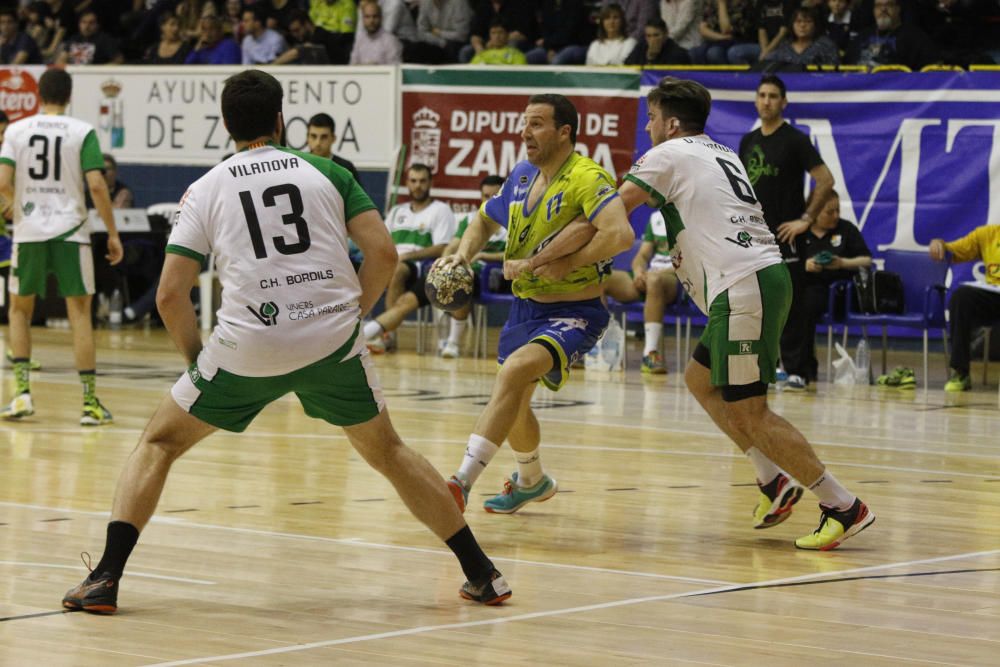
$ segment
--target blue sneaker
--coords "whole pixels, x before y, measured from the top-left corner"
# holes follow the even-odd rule
[[[456,475],[452,475],[447,481],[448,487],[453,497],[461,512],[464,512],[468,501],[469,489],[468,485],[461,480]]]
[[[503,491],[492,498],[484,502],[484,508],[487,512],[509,514],[513,513],[529,502],[542,502],[549,499],[555,495],[558,489],[556,480],[545,473],[541,480],[533,486],[525,488],[517,485],[518,472],[514,472],[505,483]]]

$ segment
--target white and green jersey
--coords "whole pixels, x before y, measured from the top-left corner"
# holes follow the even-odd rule
[[[642,238],[643,242],[650,242],[654,244],[654,254],[650,261],[649,270],[657,271],[674,270],[670,244],[664,212],[672,216],[679,216],[673,204],[668,204],[661,209],[653,212],[648,221]]]
[[[665,215],[668,239],[676,272],[683,285],[702,311],[706,313],[715,297],[743,278],[782,260],[775,238],[766,225],[761,209],[740,159],[733,150],[703,134],[672,139],[653,147],[634,164],[625,178],[647,191],[659,206],[673,203],[679,216]]]
[[[401,255],[406,254],[436,245],[446,244],[452,238],[456,226],[455,217],[449,206],[440,201],[432,200],[429,205],[418,212],[414,213],[409,202],[393,207],[388,214],[386,222],[397,251]]]
[[[361,286],[349,258],[346,222],[375,206],[349,172],[327,159],[270,144],[258,144],[227,159],[192,184],[182,199],[175,226],[169,238],[167,251],[200,261],[212,253],[223,289],[217,324],[198,362],[202,372],[222,368],[237,375],[255,377],[285,374],[327,357],[355,335],[359,323]]]
[[[103,157],[93,126],[76,118],[52,114],[37,114],[10,124],[6,131],[0,155],[0,163],[11,165],[15,171],[14,232],[17,242],[34,242],[58,239],[89,244],[89,231],[86,226],[87,212],[85,205],[85,171],[104,169]]]

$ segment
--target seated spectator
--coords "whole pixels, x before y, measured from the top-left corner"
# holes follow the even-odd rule
[[[644,28],[649,20],[657,16],[656,0],[603,0],[601,4],[602,9],[616,3],[622,9],[624,17],[623,32],[637,41],[641,41],[644,35]]]
[[[282,33],[287,31],[289,22],[293,13],[301,9],[301,2],[298,0],[257,0],[254,6],[259,7],[265,10],[266,22],[266,28]]]
[[[668,35],[682,48],[689,51],[701,45],[704,41],[699,30],[699,26],[702,15],[702,5],[701,0],[660,0],[660,14],[667,26]]]
[[[992,3],[992,12],[1000,19],[1000,5],[996,1],[984,0],[920,0],[917,7],[918,25],[926,32],[941,51],[943,63],[966,67],[973,64],[994,64],[994,58],[989,55],[987,48],[990,43],[994,49],[1000,48],[1000,35],[996,26],[993,27],[993,39],[988,35],[989,27],[987,16]]]
[[[180,22],[182,38],[194,41],[200,39],[201,29],[201,17],[212,15],[217,15],[216,6],[212,0],[180,0],[176,5],[175,11]]]
[[[28,35],[19,31],[18,21],[15,12],[12,8],[0,8],[0,64],[12,65],[35,64],[42,64],[40,51],[34,39]]]
[[[357,25],[357,7],[354,0],[311,0],[309,14],[310,18],[315,26],[324,30],[331,34],[337,42],[336,57],[331,57],[331,64],[348,64]]]
[[[856,37],[857,33],[852,26],[852,8],[849,0],[829,0],[827,5],[829,12],[826,22],[826,34],[837,46],[839,54],[842,58],[846,53],[850,40]]]
[[[675,302],[679,292],[679,284],[670,252],[671,248],[664,216],[660,211],[656,211],[649,218],[640,247],[633,258],[631,272],[615,270],[607,280],[605,293],[620,303],[630,303],[644,299],[643,315],[644,321],[644,348],[641,372],[653,374],[665,374],[667,370],[660,352],[663,329],[663,321],[666,307]],[[669,211],[677,217],[676,224],[680,224],[679,216],[671,204]]]
[[[360,183],[360,176],[353,163],[335,154],[332,148],[336,142],[335,121],[328,113],[317,113],[310,118],[307,125],[307,146],[310,153],[329,159],[349,171],[353,178]]]
[[[221,19],[217,16],[212,15],[203,17],[200,21],[200,36],[194,48],[188,55],[185,64],[210,65],[240,64],[242,59],[239,46],[232,38],[224,38]]]
[[[757,56],[757,60],[763,59],[770,53],[776,49],[789,34],[789,26],[791,22],[789,14],[792,8],[787,0],[760,0],[758,5],[757,22],[757,38],[759,50]]]
[[[949,242],[939,238],[931,241],[929,248],[930,256],[937,261],[944,261],[949,255],[952,262],[984,261],[985,283],[965,283],[952,293],[949,303],[949,322],[951,337],[950,377],[944,387],[945,391],[952,392],[966,391],[971,388],[970,369],[970,351],[973,332],[979,327],[1000,324],[1000,225],[982,225],[963,238]]]
[[[759,48],[752,0],[705,0],[704,13],[699,29],[704,41],[702,45],[689,51],[693,63],[718,65],[733,64],[752,64],[759,56]]]
[[[291,38],[291,46],[280,56],[275,60],[273,64],[329,64],[342,57],[343,37],[329,32],[314,25],[306,12],[300,10],[292,13],[289,22],[289,34]]]
[[[496,18],[490,27],[489,38],[484,49],[480,50],[471,60],[471,64],[486,65],[526,65],[527,61],[524,53],[509,44],[509,32],[502,19]]]
[[[222,21],[224,35],[228,37],[232,37],[237,44],[241,44],[245,35],[242,19],[243,15],[243,4],[242,0],[227,0],[225,7],[225,14]]]
[[[529,49],[536,38],[537,28],[534,10],[530,3],[520,0],[477,0],[470,27],[469,43],[463,46],[459,54],[459,63],[469,63],[475,55],[488,48],[487,44],[490,40],[492,27],[499,21],[505,26],[508,33],[508,42],[515,48],[523,52]]]
[[[815,11],[805,8],[798,8],[793,13],[792,34],[787,38],[773,51],[764,56],[765,61],[801,65],[837,65],[840,61],[836,45],[824,35],[818,34],[819,25]]]
[[[43,48],[42,53],[43,59],[47,62],[53,61],[57,58],[64,40],[78,30],[78,19],[74,5],[70,0],[48,0],[48,5],[53,33],[48,47]]]
[[[473,257],[471,265],[475,278],[473,285],[473,301],[463,308],[447,313],[450,317],[449,333],[446,339],[439,341],[438,352],[441,357],[447,359],[460,357],[461,351],[461,340],[464,333],[467,320],[475,301],[480,295],[479,275],[486,262],[503,262],[508,230],[502,226],[487,241],[482,250]],[[462,238],[472,218],[478,214],[478,209],[471,212],[459,222],[456,232],[442,254],[447,255],[456,253]],[[487,176],[480,182],[481,203],[486,202],[499,191],[503,183],[503,178],[496,176]],[[510,293],[510,281],[501,280],[500,289],[496,290]],[[499,268],[501,279],[503,270]]]
[[[243,24],[245,35],[241,47],[243,65],[269,64],[273,62],[288,48],[283,36],[275,30],[266,27],[267,18],[263,9],[255,5],[243,11]]]
[[[417,33],[416,23],[408,5],[404,0],[379,0],[382,16],[382,28],[387,32],[394,35],[403,43],[415,41]]]
[[[113,208],[132,208],[134,203],[134,195],[132,190],[129,186],[118,180],[118,168],[116,159],[111,154],[105,153],[103,156],[104,165],[103,172],[104,179],[108,187],[109,194]],[[93,204],[88,190],[86,193],[86,204],[87,208],[92,208]]]
[[[609,4],[602,9],[598,19],[597,38],[590,45],[587,52],[586,65],[623,65],[625,60],[635,47],[637,40],[624,34],[625,18],[622,8],[616,4]]]
[[[540,36],[535,43],[535,47],[525,54],[529,63],[561,65],[583,64],[586,58],[587,46],[591,40],[591,27],[582,0],[543,0],[541,6]]]
[[[918,70],[927,65],[940,62],[940,55],[937,48],[926,34],[916,26],[902,23],[901,8],[898,0],[875,0],[873,14],[875,23],[874,27],[862,32],[849,44],[847,62],[872,67],[883,65],[903,65],[913,70]]]
[[[668,36],[666,24],[661,18],[652,18],[647,23],[644,34],[644,39],[638,43],[626,60],[624,64],[633,65],[643,65],[690,64],[690,58],[687,51],[682,48]]]
[[[25,24],[23,32],[34,39],[40,51],[41,62],[49,62],[53,51],[50,46],[56,31],[55,21],[52,16],[51,10],[48,4],[40,0],[36,0],[27,5],[25,12]]]
[[[798,360],[799,367],[785,365],[788,376],[786,388],[791,390],[802,389],[817,379],[818,365],[815,350],[815,329],[828,305],[829,286],[835,281],[849,279],[860,267],[870,267],[872,263],[871,253],[861,233],[854,224],[840,218],[840,200],[836,192],[831,192],[808,230],[795,239],[798,256],[805,260],[805,270],[801,288],[793,303],[794,311],[789,313],[789,318],[795,317],[803,319],[802,330],[810,334],[792,343],[795,354],[787,356]]]
[[[362,0],[359,9],[363,30],[357,31],[350,58],[350,65],[388,65],[401,63],[403,46],[398,37],[382,27],[382,10],[377,0]]]
[[[123,58],[114,39],[100,30],[97,13],[86,9],[79,17],[79,32],[63,42],[56,60],[56,64],[65,65],[69,64],[76,65],[119,64],[123,62]]]
[[[425,291],[426,273],[420,261],[439,258],[455,231],[455,218],[448,204],[430,198],[432,176],[428,166],[414,162],[407,171],[406,184],[411,200],[392,208],[385,218],[399,257],[398,264],[385,296],[385,311],[364,325],[363,335],[370,351],[376,355],[394,347],[393,333],[409,313],[429,304]]]
[[[404,61],[409,62],[433,64],[452,63],[457,62],[459,52],[469,36],[472,14],[469,4],[466,0],[420,0],[417,22],[417,38],[415,42],[404,46]]]
[[[164,12],[160,17],[159,21],[160,37],[157,43],[153,44],[146,52],[143,63],[156,65],[183,64],[191,50],[191,43],[181,38],[180,29],[180,23],[176,15]]]

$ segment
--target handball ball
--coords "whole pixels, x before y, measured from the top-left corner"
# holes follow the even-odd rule
[[[461,264],[445,267],[435,264],[428,272],[425,283],[425,292],[431,304],[436,308],[450,312],[458,310],[466,306],[472,301],[474,275],[465,265]]]

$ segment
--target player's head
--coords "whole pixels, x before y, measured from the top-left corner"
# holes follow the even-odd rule
[[[830,230],[835,229],[840,218],[840,201],[838,193],[831,189],[817,216],[816,223],[820,228]]]
[[[406,186],[411,198],[413,202],[422,203],[426,201],[430,198],[430,192],[432,181],[432,175],[430,167],[425,164],[419,163],[413,163],[408,168],[406,174]]]
[[[779,120],[787,104],[785,83],[776,75],[764,75],[758,85],[755,100],[755,106],[761,120],[765,122]]]
[[[327,158],[331,157],[333,153],[332,149],[336,139],[334,119],[328,113],[317,113],[310,118],[307,125],[307,143],[310,153]]]
[[[534,165],[542,165],[555,156],[559,156],[568,147],[571,151],[575,145],[579,117],[575,106],[564,96],[557,94],[538,94],[531,97],[525,112],[525,125],[521,133],[527,149],[527,160]]]
[[[221,98],[221,106],[224,124],[235,142],[249,142],[257,139],[280,137],[283,132],[283,121],[281,116],[283,92],[280,83],[271,75],[260,70],[248,69],[229,77],[225,82]]]
[[[53,68],[45,71],[39,79],[39,95],[43,104],[50,104],[60,106],[68,106],[72,92],[72,78],[64,69]]]
[[[698,82],[670,77],[665,77],[647,94],[648,120],[646,128],[654,145],[679,136],[689,136],[703,133],[711,107],[711,97],[707,89]]]
[[[502,177],[495,175],[488,175],[482,179],[480,184],[481,200],[485,201],[489,199],[499,192],[503,184],[504,180]]]

